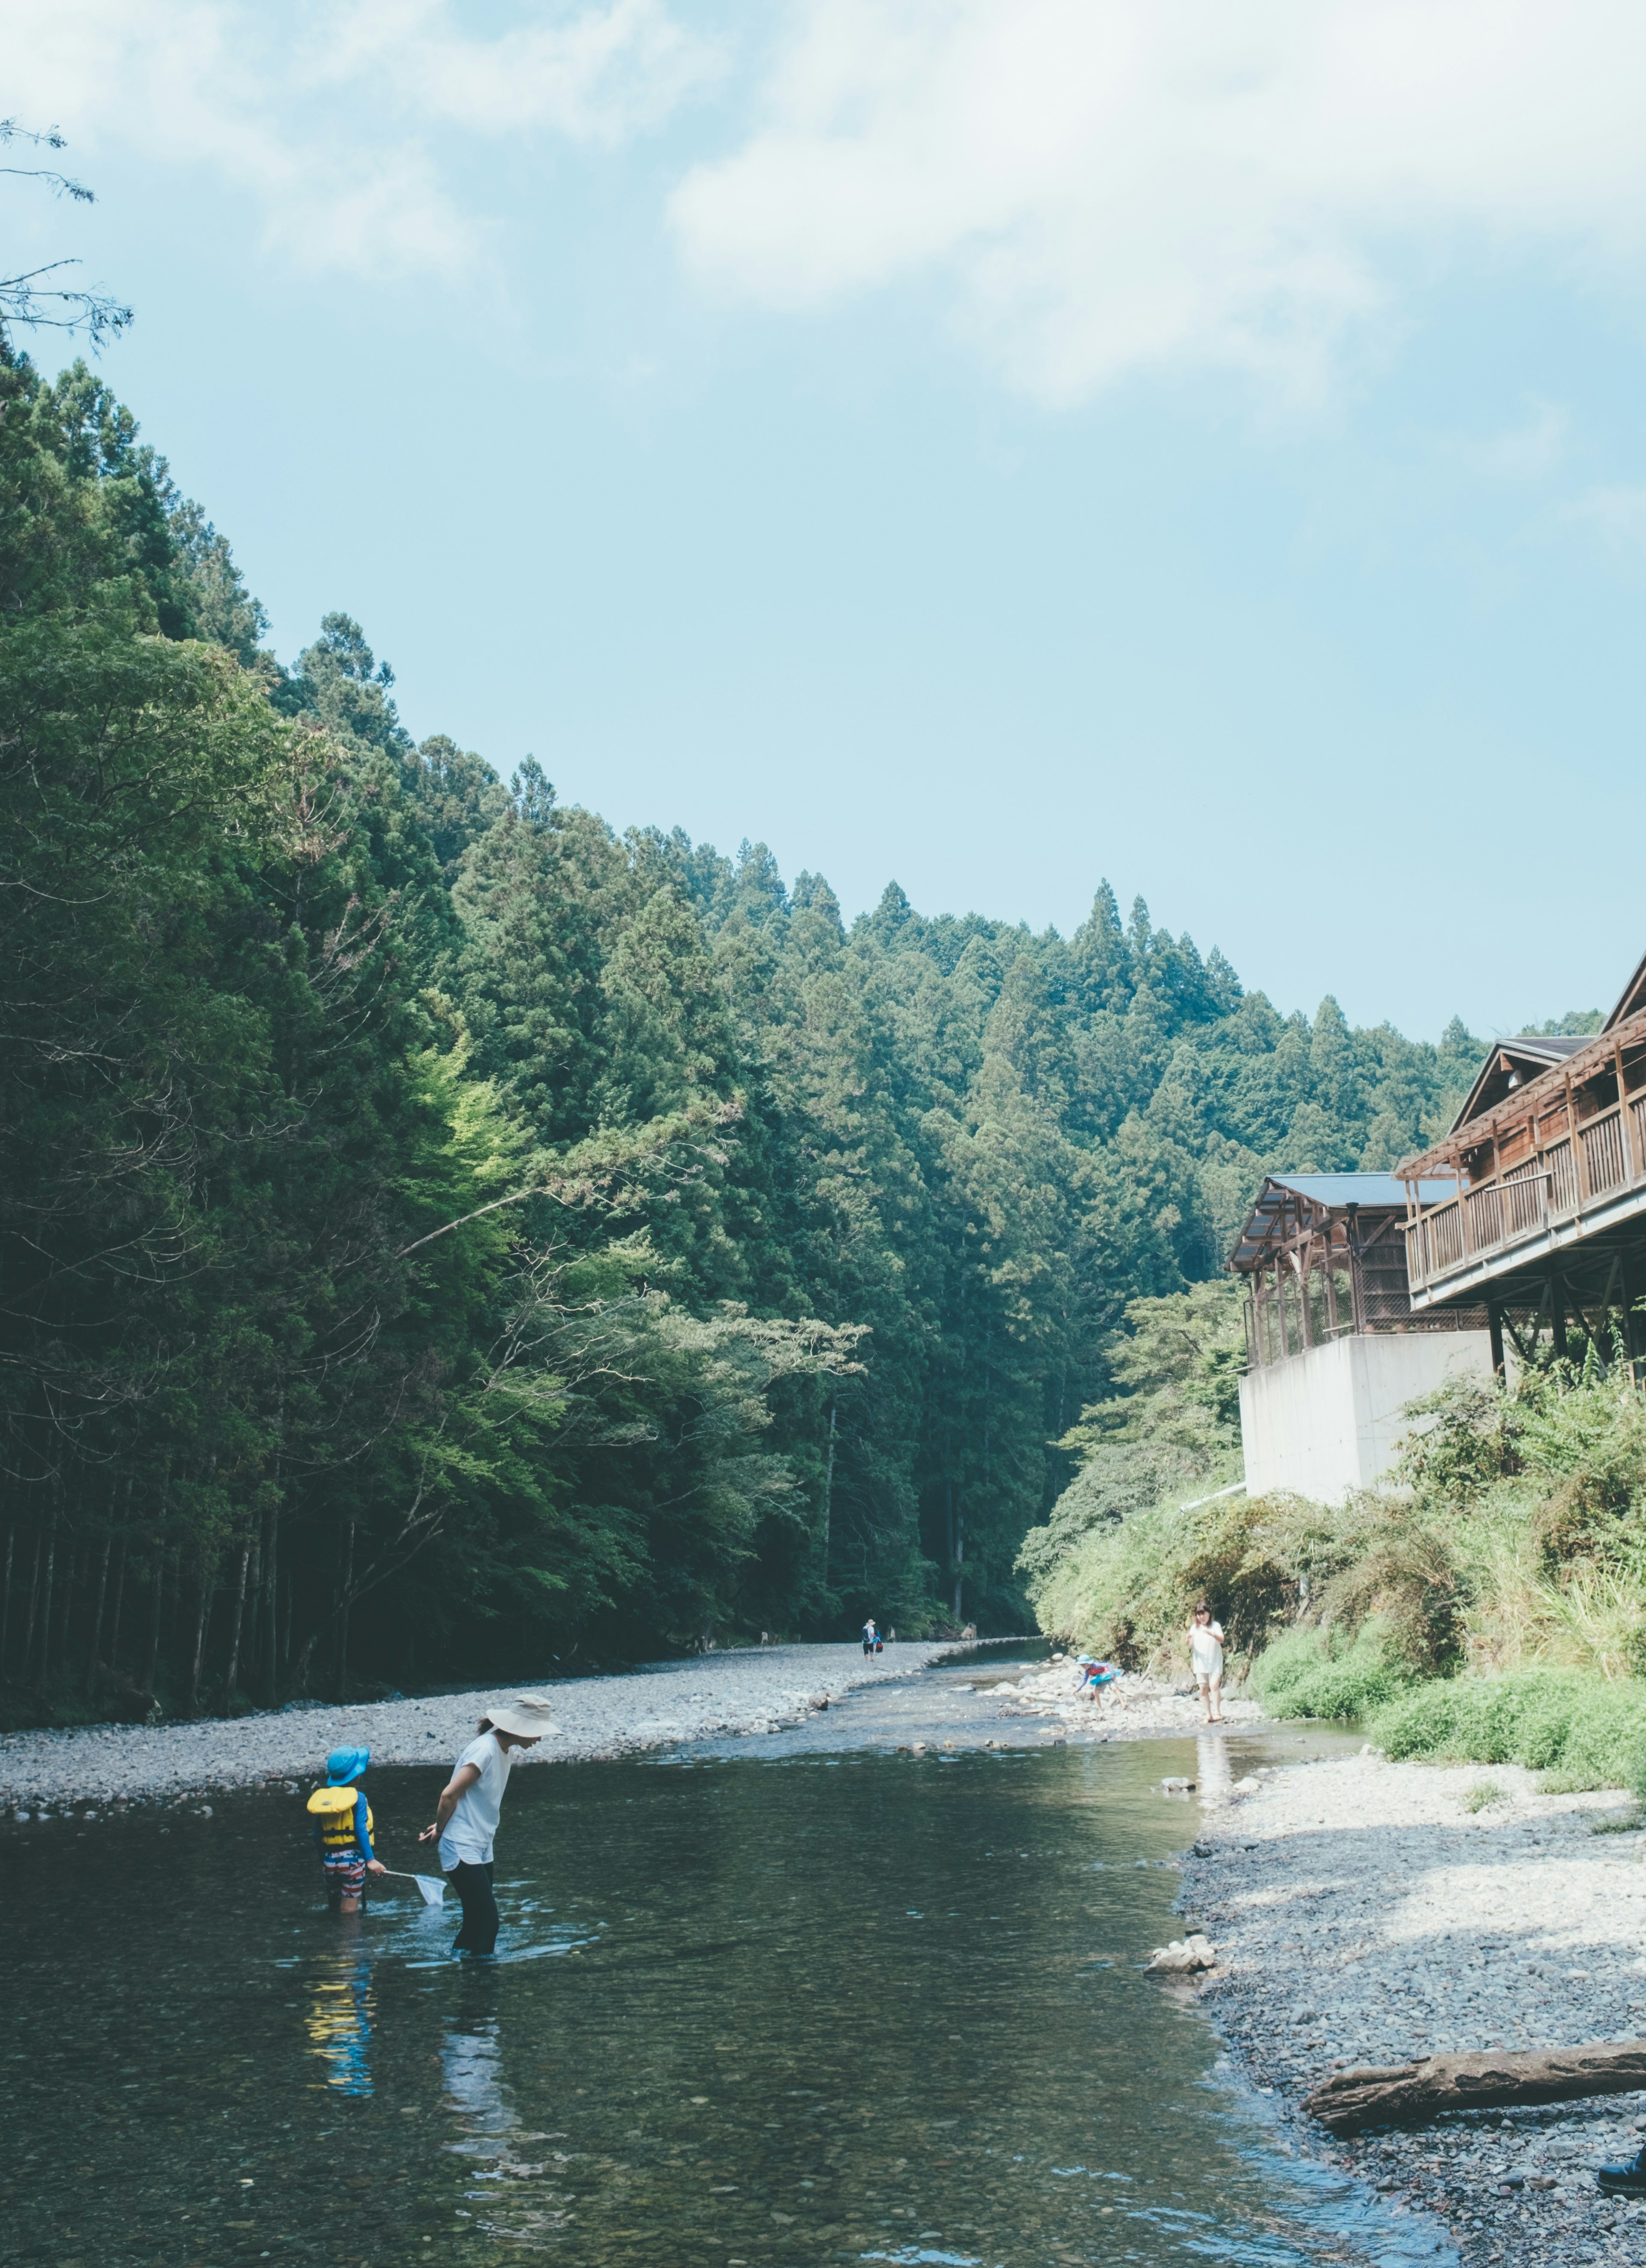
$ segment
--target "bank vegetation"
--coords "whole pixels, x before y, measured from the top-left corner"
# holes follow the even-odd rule
[[[1390,1756],[1521,1764],[1544,1771],[1554,1788],[1646,1784],[1646,1403],[1611,1331],[1499,1385],[1462,1379],[1412,1407],[1406,1446],[1392,1484],[1328,1508],[1292,1496],[1222,1492],[1239,1469],[1237,1384],[1241,1355],[1237,1287],[1204,1285],[1185,1297],[1134,1304],[1119,1394],[1091,1408],[1069,1439],[1084,1465],[1046,1525],[1030,1533],[1021,1559],[1042,1626],[1130,1667],[1187,1675],[1186,1624],[1195,1597],[1210,1596],[1228,1634],[1231,1668],[1276,1715],[1358,1719]]]

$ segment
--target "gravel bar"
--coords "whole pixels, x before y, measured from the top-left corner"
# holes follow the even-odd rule
[[[1398,2064],[1425,2054],[1569,2045],[1646,2036],[1646,1837],[1595,1830],[1635,1815],[1621,1793],[1548,1795],[1518,1769],[1395,1764],[1370,1754],[1268,1771],[1207,1812],[1202,1834],[1186,1862],[1183,1908],[1213,1940],[1219,1964],[1199,1989],[1238,2064],[1275,2102],[1295,2149],[1368,2180],[1396,2209],[1426,2216],[1466,2263],[1646,2263],[1646,2203],[1608,2199],[1595,2187],[1594,2167],[1634,2154],[1646,2139],[1642,2095],[1444,2118],[1424,2128],[1338,2142],[1296,2107],[1308,2089],[1336,2067]]]
[[[446,1764],[471,1740],[487,1699],[526,1688],[501,1686],[430,1698],[387,1700],[368,1705],[307,1705],[237,1718],[27,1731],[0,1737],[0,1808],[32,1819],[84,1804],[185,1800],[237,1787],[315,1777],[331,1748],[353,1743],[371,1748],[374,1765]],[[862,1686],[915,1675],[930,1662],[959,1650],[954,1644],[896,1641],[872,1660],[856,1645],[778,1646],[718,1653],[613,1675],[557,1681],[544,1690],[560,1731],[522,1761],[530,1764],[601,1759],[717,1736],[769,1733]]]

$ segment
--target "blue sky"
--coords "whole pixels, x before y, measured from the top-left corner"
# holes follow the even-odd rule
[[[831,880],[849,914],[896,878],[920,906],[1074,927],[1103,875],[1291,1009],[1334,991],[1349,1016],[1432,1036],[1455,1011],[1484,1033],[1612,999],[1646,942],[1632,854],[1643,815],[1640,615],[1646,598],[1646,19],[1620,6],[1191,0],[769,0],[760,9],[635,0],[481,5],[378,0],[256,9],[235,0],[9,0],[7,110],[64,129],[94,209],[4,186],[13,264],[71,252],[139,309],[106,372],[236,549],[290,658],[329,608],[346,608],[393,666],[408,725],[450,733],[507,771],[533,751],[566,799],[734,848],[746,836]]]

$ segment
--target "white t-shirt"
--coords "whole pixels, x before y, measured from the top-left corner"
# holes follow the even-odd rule
[[[1220,1677],[1223,1669],[1223,1633],[1220,1625],[1213,1621],[1207,1625],[1194,1624],[1190,1631],[1192,1664],[1196,1677]]]
[[[493,1844],[514,1751],[504,1749],[492,1732],[487,1732],[472,1742],[457,1761],[453,1772],[471,1764],[479,1767],[480,1778],[460,1794],[437,1847],[442,1865],[448,1872],[461,1863],[484,1864],[493,1859]]]

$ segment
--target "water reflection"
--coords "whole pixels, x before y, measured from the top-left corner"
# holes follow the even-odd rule
[[[1218,1803],[1227,1799],[1232,1787],[1232,1778],[1226,1735],[1203,1732],[1197,1736],[1197,1776],[1201,1798],[1203,1802]]]
[[[465,2151],[495,2147],[496,2138],[505,2133],[518,2123],[504,2099],[495,1973],[464,1972],[464,2000],[456,2023],[444,2034],[440,2055],[448,2110],[455,2114],[459,2139],[447,2146]]]
[[[565,2153],[530,2155],[530,2146],[566,2139],[563,2134],[525,2128],[512,2103],[504,2072],[504,2032],[498,1970],[467,1967],[461,1972],[459,2005],[442,2039],[440,2056],[447,2112],[455,2135],[444,2146],[469,2161],[459,2220],[467,2220],[476,2231],[519,2248],[535,2250],[553,2242],[572,2216],[557,2172],[571,2161]]]
[[[1221,2082],[1202,2018],[1138,1968],[1141,1954],[1178,1931],[1170,1855],[1194,1822],[1158,1792],[1163,1773],[1216,1779],[1227,1739],[926,1756],[792,1751],[772,1764],[614,1764],[523,1772],[510,1793],[505,1960],[478,1967],[448,1958],[449,1918],[387,1898],[343,1927],[317,1913],[299,1806],[250,1796],[204,1819],[113,1826],[73,1845],[1,1833],[9,1928],[0,1938],[0,1989],[28,2044],[7,2076],[7,2150],[33,2187],[7,2237],[18,2262],[186,2263],[181,2215],[221,2235],[213,2263],[327,2257],[476,2268],[509,2249],[544,2253],[561,2268],[779,2268],[870,2258],[926,2268],[1243,2268],[1431,2250],[1338,2177],[1267,2151],[1260,2107]],[[376,1797],[389,1851],[426,1819],[430,1774],[386,1773]],[[316,2234],[312,2168],[348,2164]],[[180,1880],[201,1889],[186,1940],[174,1924]],[[96,2132],[99,2180],[77,2178],[81,2134]],[[1233,1777],[1271,1753],[1236,1737]]]
[[[322,2064],[326,2085],[349,2095],[370,2095],[373,2091],[371,2062],[373,2012],[371,1954],[364,1941],[357,1941],[320,1965],[312,1979],[305,2029],[312,2052]]]

